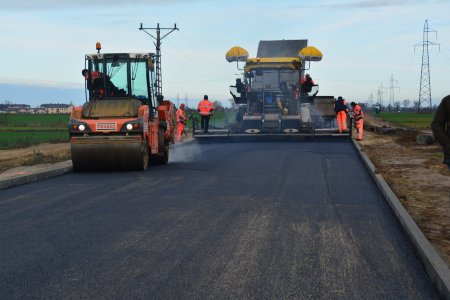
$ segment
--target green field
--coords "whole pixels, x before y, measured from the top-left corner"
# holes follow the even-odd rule
[[[49,114],[41,115],[19,114],[0,114],[0,149],[11,149],[27,147],[33,145],[42,143],[67,142],[69,139],[67,128],[67,123],[69,119],[69,114]]]
[[[0,149],[11,149],[27,147],[32,145],[44,143],[68,142],[69,138],[68,131],[36,131],[0,131]]]
[[[233,112],[216,112],[210,120],[210,126],[218,128],[225,128],[227,123],[234,123],[235,121],[235,113]],[[200,116],[197,112],[193,112],[193,117],[197,119],[200,122]],[[188,128],[192,128],[192,120],[189,120],[187,123]],[[201,126],[199,122],[196,126]]]
[[[407,113],[387,112],[383,112],[375,116],[385,120],[402,126],[415,128],[420,129],[430,129],[430,125],[432,121],[434,115],[428,114]]]
[[[36,115],[30,114],[0,114],[0,130],[5,130],[4,128],[18,127],[27,128],[44,128],[62,129],[66,129],[70,116],[69,114],[45,114],[41,115],[37,114]]]
[[[69,137],[67,127],[69,119],[69,115],[65,114],[38,115],[20,114],[2,114],[0,117],[0,149],[12,149],[26,147],[37,144],[44,143],[69,142]],[[210,126],[220,128],[225,128],[227,123],[231,123],[235,122],[235,116],[234,112],[216,112],[210,120]],[[193,117],[200,121],[200,117],[198,112],[193,112]],[[187,122],[187,128],[192,128],[192,119]],[[197,126],[201,126],[198,122]]]

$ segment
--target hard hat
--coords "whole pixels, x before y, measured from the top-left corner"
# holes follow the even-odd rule
[[[184,108],[185,106],[185,104],[183,102],[180,106],[180,108]]]

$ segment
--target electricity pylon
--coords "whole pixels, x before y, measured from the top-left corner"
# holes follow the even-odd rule
[[[438,45],[440,50],[440,44],[429,41],[429,36],[428,38],[430,32],[434,32],[437,39],[437,31],[429,29],[428,24],[428,20],[425,20],[423,31],[423,39],[422,43],[416,44],[415,47],[420,46],[422,47],[422,57],[421,74],[420,83],[419,98],[418,102],[417,111],[419,114],[421,106],[424,102],[429,104],[431,110],[432,106],[431,95],[431,85],[429,63],[429,47],[432,46]]]

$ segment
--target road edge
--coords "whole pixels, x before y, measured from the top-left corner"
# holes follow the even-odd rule
[[[381,174],[378,173],[376,168],[355,140],[352,140],[352,144],[357,151],[364,165],[394,213],[403,230],[407,235],[413,245],[414,249],[438,293],[441,299],[450,299],[450,270],[445,262],[428,240],[409,214],[395,194],[384,179]]]
[[[71,164],[70,166],[58,167],[46,170],[39,171],[29,174],[24,175],[16,176],[12,178],[2,179],[0,181],[0,190],[1,190],[16,186],[39,181],[49,178],[58,176],[72,171],[73,169]],[[66,161],[67,163],[71,160],[67,160],[69,161]]]

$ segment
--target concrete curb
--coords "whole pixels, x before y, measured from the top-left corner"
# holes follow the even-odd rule
[[[351,141],[359,154],[365,166],[391,208],[404,231],[411,241],[416,252],[441,299],[450,299],[450,270],[445,262],[431,244],[426,238],[423,233],[414,221],[381,175],[376,173],[377,171],[374,165],[361,149],[361,147],[353,140]]]
[[[45,169],[32,172],[28,172],[29,174],[22,175],[16,176],[11,176],[11,178],[0,179],[0,190],[28,183],[36,182],[42,180],[53,177],[61,175],[72,171],[71,161],[66,161],[66,166],[59,166],[49,167]]]

